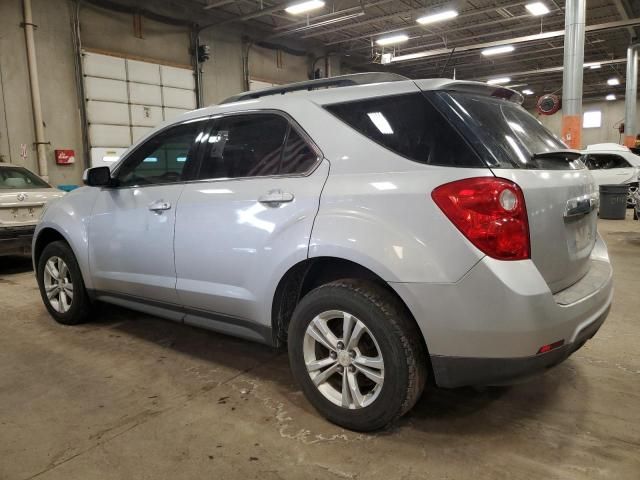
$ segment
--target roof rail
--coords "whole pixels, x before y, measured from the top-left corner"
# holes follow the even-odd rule
[[[305,81],[269,88],[257,91],[244,92],[225,99],[222,104],[246,100],[298,91],[308,90],[309,91],[322,88],[361,85],[409,80],[408,78],[398,74],[381,72],[368,72]]]

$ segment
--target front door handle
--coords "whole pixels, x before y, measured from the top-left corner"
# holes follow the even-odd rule
[[[273,190],[263,195],[258,198],[258,202],[271,206],[278,206],[279,204],[291,202],[295,199],[293,193],[283,192],[280,190]]]
[[[156,213],[161,213],[162,211],[169,210],[171,207],[171,203],[167,202],[163,200],[153,201],[150,205],[149,203],[148,209]]]

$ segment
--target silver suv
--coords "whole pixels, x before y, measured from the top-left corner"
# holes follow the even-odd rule
[[[612,272],[607,250],[596,229],[598,198],[592,177],[579,158],[520,106],[521,96],[513,91],[477,83],[439,79],[415,81],[382,74],[359,74],[240,94],[221,105],[197,110],[160,127],[129,149],[113,170],[101,166],[87,170],[86,185],[47,208],[32,245],[40,291],[47,309],[59,323],[76,324],[89,319],[96,301],[109,302],[173,320],[288,349],[292,372],[310,402],[329,420],[350,429],[365,431],[384,427],[412,408],[427,382],[443,387],[508,383],[560,363],[592,337],[606,318],[612,299]]]

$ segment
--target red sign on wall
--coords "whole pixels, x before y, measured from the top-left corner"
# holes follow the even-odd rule
[[[56,164],[61,165],[67,165],[75,163],[75,154],[74,150],[63,149],[65,150],[55,150],[55,154]]]

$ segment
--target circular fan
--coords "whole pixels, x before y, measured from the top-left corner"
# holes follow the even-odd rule
[[[538,112],[543,115],[551,115],[557,112],[561,107],[561,102],[560,98],[556,95],[552,94],[548,94],[540,97],[537,102],[536,107]]]

